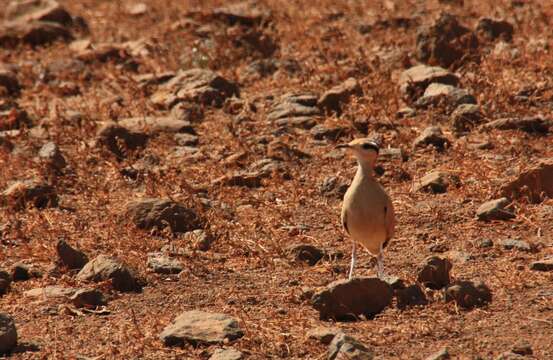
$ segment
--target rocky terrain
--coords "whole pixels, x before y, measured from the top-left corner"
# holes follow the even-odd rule
[[[21,359],[553,359],[553,3],[518,0],[444,0],[184,1],[6,0],[0,8],[0,356]],[[375,173],[393,199],[397,217],[396,235],[385,252],[386,279],[374,278],[374,258],[362,251],[354,280],[346,281],[351,245],[339,222],[341,200],[355,171],[355,161],[335,145],[368,135],[383,143]]]

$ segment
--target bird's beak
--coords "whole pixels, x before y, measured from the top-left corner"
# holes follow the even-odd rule
[[[347,144],[339,144],[335,147],[338,149],[346,148],[350,148],[350,145],[346,143]]]

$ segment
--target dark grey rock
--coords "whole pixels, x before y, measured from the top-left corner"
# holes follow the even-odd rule
[[[449,85],[436,83],[431,83],[426,89],[424,93],[413,105],[418,109],[425,109],[431,106],[443,106],[451,110],[463,104],[476,104],[477,102],[475,97],[466,90]]]
[[[421,96],[429,85],[433,83],[448,84],[446,85],[457,86],[459,82],[458,76],[443,68],[424,65],[417,65],[406,70],[400,75],[399,82],[400,89],[404,98],[409,101],[415,101]]]
[[[10,288],[10,286],[12,279],[11,274],[6,271],[0,269],[0,296],[6,294]]]
[[[532,262],[530,265],[530,269],[536,271],[553,271],[553,257],[549,257],[551,258],[548,258]]]
[[[414,284],[407,287],[403,289],[399,289],[394,292],[397,298],[397,308],[404,309],[410,306],[421,305],[426,305],[428,302],[426,296],[424,292],[419,285]]]
[[[480,307],[492,301],[492,294],[489,288],[481,281],[474,282],[470,281],[458,281],[446,288],[445,295],[446,301],[455,301],[458,306],[466,308]]]
[[[127,214],[138,227],[144,229],[152,229],[154,228],[161,229],[167,226],[174,232],[185,232],[194,230],[202,227],[203,223],[195,211],[168,199],[146,198],[132,201],[127,204]]]
[[[440,289],[446,286],[450,283],[450,275],[449,273],[452,267],[451,262],[447,259],[436,256],[432,256],[425,259],[423,263],[419,267],[419,269],[417,281],[421,283],[425,286],[432,289]]]
[[[104,255],[99,255],[84,266],[77,275],[75,279],[82,281],[90,281],[97,282],[111,280],[114,288],[120,291],[137,291],[141,289],[141,285],[134,273],[125,265],[117,259]]]
[[[295,261],[307,263],[308,265],[313,266],[326,255],[324,251],[312,245],[308,244],[296,244],[288,248],[288,253],[293,257]]]
[[[15,324],[15,322],[12,317],[4,313],[0,313],[0,355],[8,353],[14,349],[17,344],[18,340],[17,330]]]
[[[75,249],[68,244],[64,239],[60,239],[56,245],[56,249],[59,263],[63,266],[65,266],[70,269],[76,269],[80,270],[89,260],[85,253]]]
[[[514,239],[505,239],[500,242],[500,243],[503,248],[507,250],[511,250],[513,249],[526,252],[532,252],[534,249],[534,247],[526,241]]]

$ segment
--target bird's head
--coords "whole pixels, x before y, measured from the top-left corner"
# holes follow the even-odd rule
[[[361,139],[356,139],[348,143],[338,145],[337,148],[345,148],[351,151],[356,158],[361,162],[366,162],[372,164],[375,162],[379,152],[379,146],[378,142],[370,138],[359,138]]]

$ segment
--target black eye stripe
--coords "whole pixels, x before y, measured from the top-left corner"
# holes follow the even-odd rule
[[[378,154],[379,150],[379,148],[376,144],[372,143],[364,143],[362,146],[362,148],[366,150],[371,149],[375,150]]]

